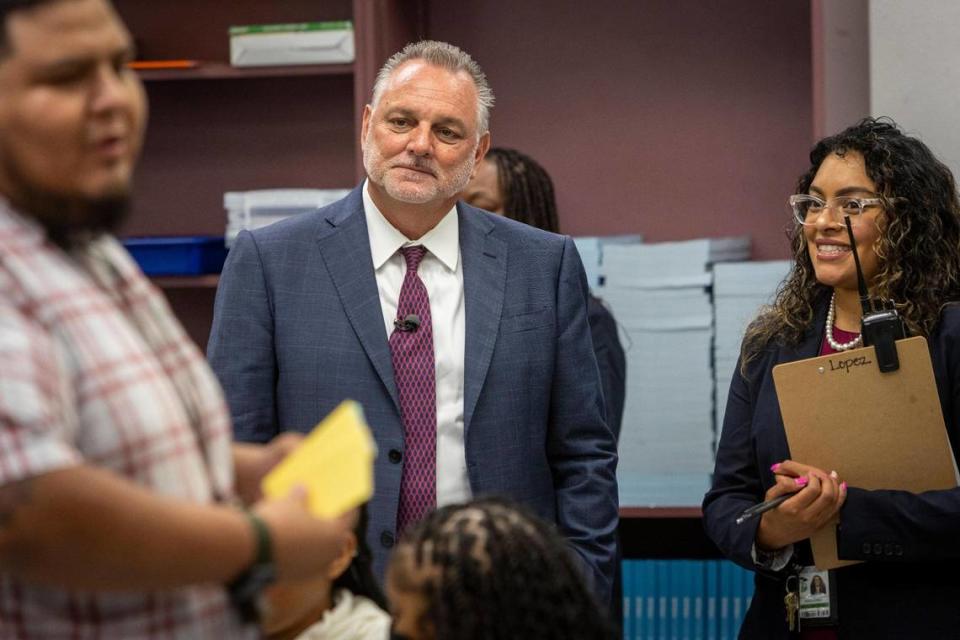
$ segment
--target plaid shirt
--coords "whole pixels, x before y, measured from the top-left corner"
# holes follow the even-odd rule
[[[198,349],[190,342],[159,292],[147,280],[116,240],[107,236],[70,255],[50,244],[38,224],[16,214],[0,199],[0,487],[55,470],[83,464],[104,468],[158,494],[202,504],[232,497],[232,460],[229,416],[219,386]],[[155,592],[87,593],[33,585],[0,572],[0,638],[240,638],[257,635],[255,630],[241,626],[220,586],[210,585]]]

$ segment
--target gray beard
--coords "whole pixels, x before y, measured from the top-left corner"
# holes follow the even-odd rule
[[[105,233],[114,233],[126,219],[130,210],[130,192],[128,188],[120,189],[96,198],[66,195],[47,190],[34,184],[24,176],[15,163],[8,158],[5,162],[5,171],[16,191],[7,195],[11,204],[17,211],[34,219],[44,228],[49,240],[67,252],[87,243]]]

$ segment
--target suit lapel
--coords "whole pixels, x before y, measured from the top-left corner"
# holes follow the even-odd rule
[[[386,388],[399,412],[399,400],[395,382],[392,362],[372,260],[362,199],[362,185],[349,194],[339,207],[331,207],[321,227],[318,237],[319,250],[338,294],[345,312],[362,346]]]
[[[468,430],[490,363],[498,334],[504,299],[508,250],[506,244],[492,235],[494,226],[483,214],[458,203],[460,246],[463,263],[465,318],[464,431]]]

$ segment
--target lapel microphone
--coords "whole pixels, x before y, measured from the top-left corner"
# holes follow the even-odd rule
[[[418,329],[421,323],[420,317],[415,314],[410,314],[402,319],[398,319],[394,320],[395,329],[402,332],[412,332]]]

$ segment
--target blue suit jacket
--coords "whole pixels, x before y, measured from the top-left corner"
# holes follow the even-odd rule
[[[960,621],[960,582],[956,578],[960,562],[960,489],[913,494],[891,490],[866,491],[852,486],[841,510],[837,539],[839,557],[867,562],[837,570],[841,638],[935,638],[957,637]],[[703,502],[704,522],[707,533],[725,555],[748,569],[757,570],[750,555],[760,518],[739,526],[733,521],[745,507],[758,503],[775,480],[769,466],[790,457],[772,376],[774,365],[818,355],[825,327],[826,303],[824,299],[804,340],[798,346],[771,346],[756,360],[750,363],[746,378],[736,369],[730,389],[712,487]],[[960,455],[960,307],[947,307],[928,341],[944,418],[955,457]],[[742,638],[786,639],[788,635],[783,601],[785,572],[760,572],[755,579],[756,590],[741,633]],[[804,564],[813,564],[808,542],[795,545],[795,559]],[[836,426],[843,429],[843,408],[838,408]]]
[[[498,494],[517,500],[560,528],[582,561],[599,598],[608,598],[615,554],[615,530],[618,522],[614,439],[604,420],[603,398],[587,321],[585,276],[573,241],[458,203],[460,247],[463,264],[466,333],[465,342],[464,421],[467,470],[473,494]],[[308,430],[347,397],[361,402],[380,451],[375,466],[375,494],[371,502],[369,538],[379,576],[394,542],[404,440],[396,386],[369,245],[360,187],[345,199],[319,210],[256,231],[241,233],[229,255],[218,289],[208,356],[225,389],[239,440],[265,442],[282,430]]]

